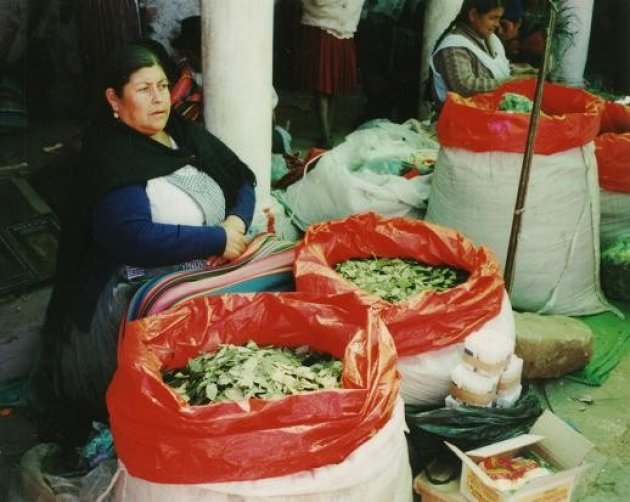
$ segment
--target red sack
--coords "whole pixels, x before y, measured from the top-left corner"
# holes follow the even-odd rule
[[[364,213],[310,227],[296,249],[295,272],[296,290],[329,294],[356,292],[362,304],[377,310],[392,334],[399,356],[414,355],[458,342],[499,313],[504,293],[504,282],[500,272],[500,265],[485,247],[475,247],[471,241],[453,230],[417,220],[402,218],[384,218],[374,213]],[[360,290],[353,284],[342,278],[333,268],[335,264],[353,258],[369,258],[374,256],[409,258],[431,265],[448,265],[466,270],[471,275],[465,283],[443,292],[427,291],[394,304],[384,300],[378,296]]]
[[[630,106],[625,105],[609,101],[605,101],[603,110],[600,130],[600,134],[610,132],[621,133],[630,132]]]
[[[524,79],[503,84],[495,91],[477,94],[468,98],[449,92],[439,118],[437,126],[438,139],[441,146],[460,148],[476,152],[497,151],[523,153],[525,150],[529,126],[530,114],[514,112],[498,111],[503,94],[509,92],[521,94],[533,100],[535,95],[536,79]],[[541,115],[538,121],[534,153],[541,154],[550,154],[581,146],[593,140],[599,132],[603,101],[597,97],[583,90],[554,84],[544,84],[541,106]]]
[[[252,480],[285,475],[342,461],[383,426],[391,416],[400,385],[394,343],[382,321],[359,306],[351,309],[352,301],[325,300],[321,296],[292,293],[254,293],[204,297],[192,300],[175,309],[128,323],[119,347],[118,366],[106,396],[116,452],[131,475],[151,482],[184,484]],[[314,350],[329,353],[343,360],[342,389],[316,391],[273,400],[251,399],[240,403],[224,402],[191,407],[162,381],[162,371],[184,366],[190,358],[202,352],[213,352],[222,342],[243,345],[250,339],[261,345],[296,347],[307,344]]]
[[[599,185],[606,190],[617,192],[630,192],[630,106],[626,106],[612,102],[606,102],[602,116],[601,135],[595,138],[595,150],[598,166]]]
[[[606,190],[617,192],[630,192],[630,127],[628,132],[623,134],[611,133],[606,133],[599,136],[595,139],[595,154],[597,159],[598,169],[599,185]]]

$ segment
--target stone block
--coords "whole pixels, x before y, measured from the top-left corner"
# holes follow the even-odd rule
[[[580,321],[566,316],[558,315],[540,315],[529,313],[515,313],[516,341],[516,354],[523,359],[523,378],[531,379],[542,378],[556,378],[584,367],[590,360],[593,354],[593,335],[589,327]]]

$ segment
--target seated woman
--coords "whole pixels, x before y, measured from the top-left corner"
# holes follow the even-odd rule
[[[75,174],[59,248],[56,279],[42,335],[42,359],[35,383],[69,416],[76,412],[88,420],[107,420],[105,392],[115,369],[119,324],[133,293],[146,279],[165,272],[204,266],[206,257],[221,255],[228,261],[239,257],[247,247],[246,231],[252,220],[255,203],[255,175],[226,145],[199,125],[171,112],[168,80],[157,56],[143,45],[128,45],[113,60],[103,92],[108,110],[85,131],[79,170]]]
[[[510,77],[510,66],[501,41],[495,33],[500,28],[500,21],[504,11],[504,0],[464,0],[461,10],[455,19],[438,39],[430,63],[432,74],[434,95],[439,102],[443,102],[449,90],[464,96],[470,96],[476,93],[490,91],[496,89],[500,83]]]

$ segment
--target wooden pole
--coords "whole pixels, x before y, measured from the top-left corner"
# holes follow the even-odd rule
[[[554,1],[549,0],[548,4],[550,13],[545,44],[544,56],[538,76],[533,107],[530,118],[527,140],[520,176],[512,224],[504,274],[506,288],[509,294],[513,284],[514,266],[522,217],[529,180],[530,170],[535,143],[536,130],[540,113],[540,109],[544,84],[548,68],[557,9]]]

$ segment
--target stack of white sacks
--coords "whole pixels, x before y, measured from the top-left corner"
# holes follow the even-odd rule
[[[446,407],[455,407],[463,405],[470,406],[490,407],[494,406],[503,408],[510,407],[518,400],[522,390],[521,379],[523,364],[523,360],[514,354],[514,340],[494,330],[480,330],[468,336],[464,342],[464,350],[461,362],[455,366],[451,372],[450,394],[445,398]]]

